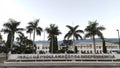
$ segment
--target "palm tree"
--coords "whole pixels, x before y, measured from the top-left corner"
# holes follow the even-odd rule
[[[48,36],[48,40],[50,40],[50,47],[49,52],[52,53],[56,53],[58,50],[57,37],[60,33],[61,35],[61,33],[58,28],[59,27],[54,24],[50,24],[50,27],[48,27],[45,29],[49,35]]]
[[[107,49],[105,40],[103,36],[101,35],[102,42],[103,48],[103,53],[107,53]]]
[[[33,31],[33,29],[28,27],[27,26],[27,31],[25,32],[30,33],[30,38],[31,40],[31,35]]]
[[[25,30],[22,28],[18,28],[18,27],[20,24],[20,22],[18,22],[12,19],[9,19],[9,21],[3,25],[4,27],[1,31],[8,34],[7,39],[7,44],[6,42],[7,48],[8,46],[11,50],[12,49],[13,41],[14,41],[14,37],[15,33],[19,32],[20,31]]]
[[[82,39],[82,35],[81,37],[80,33],[84,33],[83,30],[78,30],[76,29],[80,26],[78,25],[77,25],[74,27],[68,25],[65,27],[69,28],[69,31],[68,32],[64,37],[65,40],[67,37],[68,41],[72,36],[73,44],[74,46],[74,41],[77,40],[79,40],[79,38]],[[74,49],[75,49],[75,48],[74,47]]]
[[[65,46],[65,48],[66,54],[70,45],[71,46],[73,43],[73,41],[72,40],[63,40],[62,46]]]
[[[2,40],[2,36],[0,32],[0,44],[1,44],[5,41]]]
[[[33,46],[33,47],[37,47],[35,45],[35,36],[37,32],[37,35],[41,35],[42,30],[43,31],[41,27],[38,26],[39,20],[39,19],[36,20],[32,22],[27,23],[30,24],[26,27],[27,29],[27,33],[30,33],[30,35],[33,31],[33,43],[34,41]]]
[[[17,39],[17,42],[19,46],[18,49],[19,47],[18,52],[21,53],[28,53],[26,52],[32,53],[33,49],[32,51],[33,47],[32,49],[33,41],[28,39],[22,32],[19,32],[19,37],[15,38]]]
[[[0,32],[0,39],[2,42],[2,36]]]
[[[101,38],[102,36],[103,38],[102,32],[101,31],[105,30],[105,27],[101,26],[97,26],[99,25],[96,21],[92,22],[90,20],[89,24],[85,29],[85,31],[88,33],[85,34],[85,38],[92,37],[93,41],[94,49],[94,53],[96,53],[95,38],[96,35]]]
[[[26,41],[27,37],[25,37],[25,36],[22,32],[18,32],[18,36],[20,36],[16,38],[18,42],[22,43],[22,41],[23,43],[25,39]]]

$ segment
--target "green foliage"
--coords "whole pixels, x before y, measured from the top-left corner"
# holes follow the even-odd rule
[[[78,30],[76,29],[80,26],[77,25],[74,27],[68,25],[65,27],[69,28],[69,29],[68,33],[64,36],[65,40],[66,38],[69,39],[71,38],[69,37],[73,37],[73,40],[76,40],[74,39],[78,40],[79,38],[82,39],[82,35],[81,37],[80,33],[84,33],[83,30]]]
[[[0,53],[5,53],[6,51],[5,50],[5,46],[0,46]]]
[[[58,46],[57,37],[53,37],[53,39],[50,39],[50,43],[49,52],[52,53],[56,53],[58,50]]]
[[[39,54],[45,54],[45,52],[43,51],[39,51]]]
[[[78,38],[83,39],[81,35],[80,34],[80,33],[84,33],[83,30],[78,30],[76,29],[80,26],[78,25],[77,25],[74,27],[68,25],[65,27],[69,28],[69,31],[68,32],[64,37],[65,40],[67,38],[68,41],[72,36],[73,38],[72,37],[73,41],[73,45],[74,45],[74,41],[77,40],[78,40],[80,39]],[[74,49],[74,51],[75,51],[75,50]]]
[[[39,20],[39,19],[36,20],[32,22],[27,23],[30,24],[25,28],[27,29],[27,33],[31,33],[34,32],[33,36],[33,40],[35,36],[34,37],[35,34],[40,35],[42,34],[40,33],[44,30],[42,28],[38,26]]]
[[[7,46],[9,48],[11,48],[13,44],[15,32],[16,33],[25,29],[21,28],[18,28],[18,27],[20,24],[20,22],[18,22],[12,19],[8,19],[10,20],[2,26],[4,26],[4,29],[0,30],[3,32],[8,34],[7,39],[6,47]]]
[[[35,53],[36,50],[34,48],[36,47],[33,47],[33,41],[28,39],[27,40],[27,36],[26,38],[22,32],[19,32],[19,37],[15,38],[17,39],[17,44],[14,44],[13,48],[12,49],[12,53],[15,54],[28,54]]]
[[[60,49],[62,50],[58,50],[57,53],[65,53],[65,49]]]
[[[75,48],[75,53],[78,53],[78,50],[76,45]]]
[[[71,50],[69,50],[65,51],[67,50],[63,48],[63,49],[57,51],[57,53],[67,53],[70,54],[75,52]]]
[[[5,46],[0,46],[0,52],[8,53],[11,49],[13,53],[21,54],[24,53],[35,53],[36,51],[36,46],[34,40],[35,42],[35,35],[38,34],[36,35],[41,35],[42,30],[43,31],[41,27],[38,26],[39,20],[40,19],[37,19],[34,21],[27,23],[30,24],[26,27],[27,31],[25,32],[30,33],[30,37],[31,37],[31,33],[33,33],[33,41],[30,40],[26,37],[20,32],[24,30],[23,28],[18,28],[18,27],[20,24],[20,22],[18,22],[12,19],[8,19],[10,20],[3,25],[4,27],[1,31],[8,34],[7,37],[7,42],[6,40]],[[54,24],[50,24],[50,27],[45,29],[46,31],[49,35],[48,34],[48,39],[50,42],[50,47],[49,52],[52,53],[64,53],[66,52],[71,53],[75,53],[73,52],[77,53],[78,51],[76,45],[74,49],[75,49],[74,52],[72,51],[68,51],[68,47],[73,44],[75,40],[82,39],[83,39],[81,35],[79,34],[84,33],[83,30],[77,30],[79,26],[77,25],[74,27],[68,25],[65,27],[69,28],[69,30],[65,36],[64,37],[63,45],[67,46],[65,47],[67,48],[63,48],[63,49],[58,51],[58,43],[57,36],[61,33],[58,28],[59,27]],[[107,49],[105,45],[106,45],[103,35],[101,31],[105,30],[105,27],[101,26],[97,26],[100,25],[95,21],[93,22],[89,22],[89,25],[85,28],[86,34],[85,33],[85,38],[92,37],[93,39],[94,49],[96,54],[95,39],[95,37],[96,35],[102,39],[103,43],[103,53],[107,53]],[[16,32],[17,33],[19,34],[19,37],[17,37],[17,45],[12,43],[14,42],[14,36]],[[0,35],[0,39],[2,39],[1,33]],[[71,39],[71,36],[73,40],[68,40]]]
[[[71,40],[63,40],[63,44],[68,45],[72,45],[73,43],[73,41]]]
[[[42,28],[38,26],[39,20],[39,19],[36,20],[32,22],[27,23],[30,24],[26,27],[27,29],[27,33],[30,33],[30,36],[33,31],[33,42],[34,42],[33,47],[37,47],[34,45],[35,43],[35,35],[38,34],[36,35],[41,35],[41,32],[44,30]],[[34,50],[33,51],[34,53]],[[35,51],[35,53],[36,53],[36,52]]]
[[[2,41],[2,36],[0,32],[0,38]]]
[[[95,54],[96,52],[95,39],[95,37],[96,35],[101,38],[103,37],[103,35],[101,31],[105,30],[105,27],[101,26],[97,26],[99,25],[96,21],[92,22],[90,21],[88,26],[85,28],[86,34],[85,33],[85,38],[92,37],[93,39],[94,51]]]
[[[6,55],[8,54],[9,51],[11,50],[10,48],[7,47],[6,42],[3,42],[0,44],[0,53],[6,53]],[[6,56],[6,57],[8,57]]]
[[[75,52],[71,50],[68,50],[67,53],[70,54]]]
[[[73,42],[72,40],[63,40],[63,43],[59,46],[63,46],[62,49],[64,49],[67,53],[67,51],[69,47],[70,46],[74,43]]]
[[[59,27],[54,24],[50,24],[50,27],[45,29],[46,31],[49,35],[48,34],[48,39],[50,42],[49,52],[51,53],[55,53],[59,50],[58,49],[57,37],[60,33],[61,35],[61,33],[58,28]]]
[[[56,36],[54,39],[53,49],[53,53],[56,53],[58,50],[58,41]]]
[[[107,53],[107,49],[106,44],[104,39],[102,39],[103,45],[103,53]]]

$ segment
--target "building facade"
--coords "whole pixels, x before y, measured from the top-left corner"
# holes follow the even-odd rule
[[[78,53],[81,54],[90,54],[94,53],[93,50],[94,52],[93,43],[94,42],[81,42],[74,45],[77,46]],[[38,54],[41,50],[42,51],[46,53],[49,53],[49,43],[42,44],[38,43],[40,44],[37,44],[37,52]],[[108,53],[112,53],[112,50],[118,50],[119,49],[119,45],[118,44],[110,43],[106,42],[107,52]],[[96,42],[96,53],[98,54],[102,54],[103,52],[103,47],[102,42]],[[61,47],[65,47],[63,46],[58,45],[58,48],[59,50],[63,48]],[[70,46],[69,49],[74,50],[74,46]]]
[[[78,49],[79,54],[80,53],[89,54],[95,53],[92,51],[94,51],[93,44],[93,42],[86,43],[84,42],[82,43],[76,44],[76,45]],[[112,50],[118,50],[119,49],[119,45],[118,44],[110,43],[106,42],[107,52],[108,53],[112,53]],[[98,54],[102,54],[103,52],[103,47],[102,42],[96,42],[96,53]]]
[[[41,43],[43,44],[40,43],[35,44],[37,45],[37,50],[36,51],[38,55],[41,51],[45,53],[49,53],[49,43]]]

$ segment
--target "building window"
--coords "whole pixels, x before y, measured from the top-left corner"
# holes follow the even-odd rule
[[[101,49],[101,46],[99,46],[99,49]]]
[[[100,53],[102,53],[102,50],[100,50]]]
[[[92,50],[90,50],[91,55],[92,54]]]

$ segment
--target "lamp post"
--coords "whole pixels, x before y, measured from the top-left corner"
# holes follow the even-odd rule
[[[118,33],[118,39],[119,41],[118,40],[119,48],[120,50],[120,39],[119,30],[118,29],[116,30]]]

